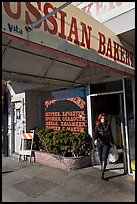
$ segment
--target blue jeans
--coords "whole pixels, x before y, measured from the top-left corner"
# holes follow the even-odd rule
[[[111,146],[103,143],[102,142],[97,144],[97,148],[100,160],[102,166],[102,161],[106,162],[105,163],[105,168],[107,164],[107,160],[110,148],[111,148]]]

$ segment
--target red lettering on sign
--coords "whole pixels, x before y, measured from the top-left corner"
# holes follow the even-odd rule
[[[111,40],[112,39],[108,38],[108,42],[107,49],[106,56],[112,58],[113,57],[112,54],[112,49]]]
[[[133,53],[131,52],[129,52],[130,56],[130,64],[132,68],[133,66]]]
[[[41,9],[41,2],[37,2],[37,4],[40,11]]]
[[[93,2],[90,3],[90,4],[82,8],[81,10],[92,16],[92,14],[90,10],[92,5],[93,5]],[[87,12],[86,10],[87,8]]]
[[[59,12],[61,15],[61,32],[59,32],[59,37],[62,37],[60,38],[66,39],[65,30],[65,17],[67,17],[67,14],[61,10]]]
[[[99,36],[99,46],[98,53],[104,55],[106,50],[105,47],[105,37],[102,33],[98,32]]]
[[[119,49],[119,44],[114,41],[113,44],[114,42],[114,60],[120,61],[119,60],[119,55],[118,51]]]
[[[75,37],[74,41],[75,43],[75,44],[79,45],[78,34],[77,23],[76,18],[72,17],[70,29],[69,35],[67,39],[72,42],[72,33]]]
[[[48,108],[48,106],[55,102],[57,100],[52,100],[50,101],[45,101],[45,107]]]
[[[15,19],[19,19],[21,15],[21,2],[14,2],[14,4],[17,4],[17,12],[16,13],[12,12],[11,8],[10,7],[10,3],[12,2],[3,2],[3,6],[5,10],[5,11],[11,18]]]
[[[120,45],[120,51],[121,53],[119,61],[123,63],[125,63],[125,51],[124,47]]]
[[[88,30],[88,32],[87,34],[86,24],[85,24],[81,22],[82,28],[82,39],[81,46],[85,47],[86,46],[87,46],[88,49],[90,49],[90,41],[91,37],[90,39],[92,28],[89,26],[87,26]],[[85,44],[85,40],[83,39],[86,39],[86,45]]]
[[[127,49],[125,49],[126,53],[126,60],[125,60],[127,65],[130,65],[129,53]]]
[[[58,27],[56,20],[53,16],[50,16],[49,18],[44,21],[44,31],[48,31],[50,34],[55,35],[57,33]],[[49,3],[45,3],[44,8],[44,13],[46,16],[49,12],[48,11],[49,8],[53,10],[56,9]],[[53,29],[50,29],[47,22],[48,20],[52,25]]]
[[[103,2],[95,2],[96,6],[96,14],[102,13],[103,7]],[[106,8],[105,7],[105,9],[106,9]]]
[[[125,3],[123,2],[93,2],[89,4],[90,5],[85,6],[82,8],[80,9],[91,16],[98,16],[100,15],[101,17],[101,14],[106,13],[109,11],[113,10],[122,5],[122,3]]]
[[[79,97],[76,97],[72,98],[67,98],[67,100],[71,101],[76,104],[82,109],[84,108],[85,104],[86,104],[84,100],[83,100]]]
[[[74,17],[68,18],[67,25],[66,24],[67,13],[63,12],[65,11],[59,10],[56,14],[51,16],[47,19],[35,26],[36,29],[42,28],[46,32],[48,32],[53,35],[57,35],[57,36],[67,40],[83,47],[86,47],[87,49],[91,49],[92,29],[93,28],[83,22],[77,22],[77,19]],[[56,8],[51,4],[52,3],[46,2],[42,4],[42,2],[3,2],[3,8],[8,16],[15,20],[17,20],[21,18],[21,17],[24,18],[25,23],[28,24],[34,22],[42,17],[42,15],[46,15],[48,14]],[[108,40],[106,37],[103,33],[99,32],[98,31],[99,39],[98,43],[99,41],[98,53],[105,56],[127,65],[133,67],[133,54],[134,53],[130,52],[121,45],[116,42],[111,40],[108,36]],[[96,5],[96,12],[99,13],[106,10],[112,10],[116,7],[121,6],[122,2],[106,2],[92,2],[87,6],[88,10],[90,9],[93,4]],[[16,32],[21,33],[21,31],[17,28],[19,27],[13,27],[12,25],[8,24],[10,29],[12,30],[12,26]],[[82,26],[78,30],[78,25]],[[24,9],[24,4],[26,7],[24,11],[23,8]],[[66,26],[68,30],[66,32]],[[23,6],[22,10],[21,6]],[[49,103],[47,106],[48,107]]]
[[[59,130],[67,129],[74,132],[84,132],[84,129],[86,126],[85,114],[84,111],[68,111],[64,112],[45,112],[45,127],[50,129]],[[58,116],[60,117],[55,117]]]
[[[48,32],[53,35],[57,35],[60,37],[81,46],[86,47],[88,48],[86,49],[90,49],[91,32],[92,28],[84,23],[80,22],[81,27],[79,30],[77,24],[77,19],[73,16],[68,23],[69,27],[68,28],[68,37],[66,34],[66,29],[65,31],[67,13],[61,10],[56,13],[34,27],[37,29],[41,28],[42,24],[43,24],[44,31]],[[42,13],[41,15],[42,10],[41,6],[42,6],[41,2],[31,2],[23,2],[26,7],[24,12],[26,13],[22,14],[21,11],[21,6],[24,4],[21,2],[16,2],[17,6],[17,11],[15,14],[12,10],[10,4],[12,3],[16,4],[13,2],[3,2],[3,7],[5,11],[11,18],[15,19],[19,19],[22,15],[26,24],[30,24],[34,22],[42,17]],[[48,2],[47,2],[43,5],[43,9],[44,15],[48,15],[51,11],[56,10],[54,6]],[[79,39],[83,40],[81,41],[81,43]],[[58,16],[58,22],[57,19],[56,19]]]
[[[26,6],[28,10],[29,11],[25,11],[26,17],[26,24],[29,24],[35,21],[33,20],[34,21],[31,20],[29,12],[35,17],[36,17],[36,21],[37,20],[41,18],[41,15],[39,11],[29,2],[25,2]],[[39,23],[39,24],[34,27],[36,28],[40,28],[42,23]],[[41,2],[37,2],[38,7],[40,8],[40,4],[39,3]]]
[[[106,39],[105,35],[99,32],[98,31],[99,37],[99,46],[98,53],[106,56],[117,61],[130,66],[133,67],[133,54],[134,53],[130,52],[121,45],[117,43],[114,41],[112,42],[110,38]]]

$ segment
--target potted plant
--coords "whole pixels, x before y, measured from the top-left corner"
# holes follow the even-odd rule
[[[86,132],[82,133],[78,132],[76,133],[66,130],[67,129],[63,130],[56,131],[49,129],[40,129],[36,128],[35,130],[34,145],[34,149],[36,146],[38,151],[36,151],[36,161],[40,161],[40,153],[42,154],[41,155],[45,153],[45,157],[46,157],[46,156],[51,159],[52,166],[57,166],[53,164],[57,163],[51,158],[52,155],[52,157],[56,158],[56,160],[62,162],[67,169],[73,169],[82,168],[91,165],[92,140],[91,138]],[[42,160],[44,163],[44,159],[46,160],[44,164],[49,164],[47,160],[47,158],[46,159],[42,156]],[[62,166],[61,164],[60,167]]]

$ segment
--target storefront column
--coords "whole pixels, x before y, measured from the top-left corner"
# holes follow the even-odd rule
[[[129,144],[129,140],[128,136],[129,138],[128,131],[127,116],[126,100],[126,95],[125,84],[125,80],[123,77],[123,94],[124,108],[125,123],[125,145],[124,149],[125,147],[124,151],[126,152],[127,158],[127,173],[130,174],[130,159]]]

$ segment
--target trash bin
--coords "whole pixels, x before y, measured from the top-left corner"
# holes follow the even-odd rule
[[[132,161],[131,163],[131,167],[133,175],[133,179],[135,182],[135,161]]]

